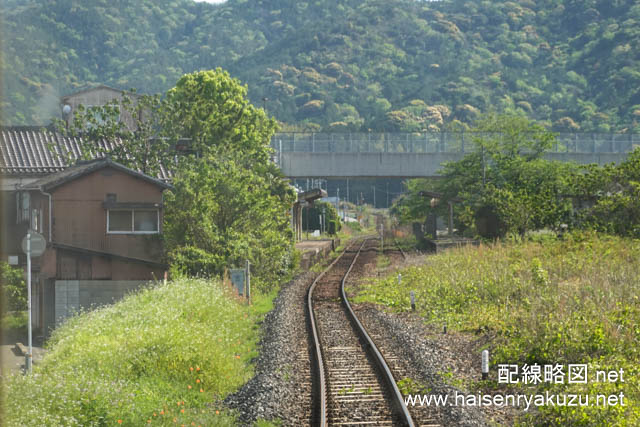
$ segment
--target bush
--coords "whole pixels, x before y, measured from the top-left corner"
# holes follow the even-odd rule
[[[222,273],[224,266],[224,260],[219,256],[209,253],[202,249],[192,246],[182,246],[175,249],[169,253],[169,258],[173,277],[187,276],[198,277],[213,277]]]
[[[302,216],[302,221],[303,231],[321,230],[320,219],[323,209],[325,210],[327,231],[329,234],[334,234],[340,231],[340,221],[338,213],[333,204],[326,202],[316,201],[313,207],[303,209]],[[337,228],[334,233],[329,231],[331,221],[337,221]]]
[[[0,284],[2,288],[3,295],[2,295],[6,311],[22,311],[27,310],[27,288],[23,276],[23,270],[18,267],[13,267],[5,262],[0,262]]]

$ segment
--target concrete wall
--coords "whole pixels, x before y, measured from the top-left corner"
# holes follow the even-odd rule
[[[437,176],[438,171],[444,162],[461,160],[464,154],[460,153],[340,153],[315,152],[283,152],[279,154],[281,161],[281,168],[286,176],[291,178],[364,177],[395,177],[404,178]],[[562,161],[571,161],[584,164],[593,163],[603,164],[613,162],[620,162],[626,158],[627,153],[546,153],[545,158]]]
[[[107,304],[111,304],[123,298],[126,294],[137,290],[148,281],[122,280],[56,280],[54,288],[54,312],[55,326],[59,325],[62,321],[79,309],[88,309]],[[45,316],[45,320],[51,321],[50,316]],[[49,327],[54,325],[48,324]]]

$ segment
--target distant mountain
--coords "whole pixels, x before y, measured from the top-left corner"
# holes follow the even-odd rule
[[[640,2],[636,0],[447,0],[432,2],[405,0],[230,0],[220,6],[183,0],[50,0],[46,2],[3,0],[2,122],[14,124],[46,123],[52,115],[59,115],[58,96],[98,82],[124,89],[135,87],[141,92],[154,93],[167,91],[183,73],[222,66],[249,86],[250,98],[279,120],[298,129],[407,131],[450,128],[470,123],[481,112],[492,110],[523,113],[557,130],[597,132],[640,130]]]

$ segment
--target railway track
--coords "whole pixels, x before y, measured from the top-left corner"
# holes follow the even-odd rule
[[[309,289],[308,298],[308,312],[312,333],[315,402],[312,420],[315,425],[374,426],[392,425],[415,426],[387,364],[351,308],[344,292],[344,284],[362,251],[378,251],[378,242],[372,239],[366,239],[359,244],[354,244],[339,256],[324,272],[319,275]]]

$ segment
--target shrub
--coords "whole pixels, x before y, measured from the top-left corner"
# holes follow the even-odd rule
[[[215,275],[220,275],[224,267],[224,261],[221,257],[210,253],[202,249],[192,246],[182,246],[175,249],[169,253],[169,258],[173,276],[211,277]]]
[[[27,310],[27,288],[23,276],[23,270],[17,267],[13,267],[4,262],[0,262],[0,284],[3,294],[3,300],[6,305],[6,311],[22,311]]]

